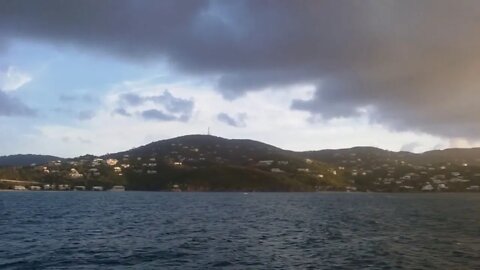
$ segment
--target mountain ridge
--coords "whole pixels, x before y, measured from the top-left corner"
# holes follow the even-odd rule
[[[153,142],[125,151],[98,156],[86,155],[70,159],[49,160],[40,166],[8,167],[0,171],[0,178],[17,179],[59,184],[67,182],[73,184],[89,186],[98,185],[109,186],[116,185],[126,185],[129,190],[169,190],[175,185],[184,190],[199,191],[305,191],[334,190],[387,191],[387,192],[432,190],[443,191],[461,191],[480,189],[480,148],[466,149],[452,149],[414,153],[403,151],[396,152],[369,146],[297,152],[283,149],[258,141],[246,139],[229,139],[208,135],[187,135]]]
[[[153,141],[143,145],[126,150],[124,150],[117,152],[98,155],[88,154],[82,155],[85,156],[96,156],[100,157],[123,153],[131,151],[140,148],[148,147],[159,143],[187,139],[194,137],[205,137],[229,141],[249,142],[263,144],[263,145],[295,153],[312,153],[316,152],[343,151],[370,150],[377,151],[381,151],[400,154],[401,153],[415,155],[433,154],[469,151],[478,151],[480,154],[480,147],[464,148],[455,148],[435,149],[417,153],[409,151],[399,151],[389,150],[374,146],[362,145],[349,147],[335,148],[329,148],[310,150],[303,150],[299,151],[286,149],[270,144],[264,142],[251,139],[230,139],[218,136],[201,134],[189,134],[170,138]],[[70,157],[65,158],[52,155],[38,154],[13,154],[9,155],[0,155],[0,165],[3,165],[2,161],[7,160],[11,158],[32,156],[34,160],[37,157],[41,162],[41,158],[54,160],[58,160],[78,158],[82,157],[82,156]],[[22,164],[18,164],[18,166],[29,165],[24,162]]]
[[[15,155],[10,155],[0,156],[0,166],[25,166],[33,164],[40,164],[56,160],[62,160],[64,159],[56,156],[49,155],[29,154],[13,154]]]

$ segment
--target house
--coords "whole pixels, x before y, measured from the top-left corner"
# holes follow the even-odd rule
[[[105,189],[101,186],[93,186],[92,189],[92,191],[102,191]]]
[[[102,165],[105,161],[103,159],[99,158],[95,158],[92,162],[92,166],[94,166],[94,167]]]
[[[118,162],[118,160],[116,159],[109,158],[111,159],[107,159],[106,162],[109,166],[115,166]]]
[[[347,192],[353,192],[357,191],[357,188],[352,186],[348,186],[345,188]]]
[[[268,166],[272,165],[274,161],[272,160],[260,160],[262,161],[258,161],[257,165],[262,166]]]
[[[445,184],[441,183],[442,184],[438,184],[437,189],[441,191],[442,190],[447,190],[448,188]]]
[[[66,190],[70,190],[70,185],[66,184],[62,184],[58,186],[58,190],[64,191]]]
[[[121,173],[122,172],[122,168],[117,166],[118,167],[114,167],[114,172],[117,173]]]
[[[445,182],[445,180],[443,180],[434,178],[432,179],[431,179],[434,184],[444,184]]]
[[[97,168],[92,168],[88,170],[88,173],[93,176],[100,176],[101,174]]]
[[[272,168],[271,171],[273,173],[284,173],[284,171],[279,168]]]
[[[83,176],[83,174],[80,174],[76,169],[72,168],[70,171],[69,176],[70,178],[75,179],[82,178]]]
[[[18,191],[22,191],[26,190],[25,186],[15,185],[13,189]]]
[[[74,190],[77,191],[85,191],[86,189],[86,187],[84,186],[74,186]]]
[[[434,190],[433,186],[429,183],[425,183],[427,184],[423,186],[421,190],[424,191],[432,191]]]
[[[52,161],[48,162],[49,166],[60,166],[62,165],[62,161],[60,160],[56,160],[58,161]]]
[[[155,170],[147,170],[147,174],[157,174],[157,171]]]
[[[287,161],[278,161],[277,164],[280,165],[287,165],[290,163]]]
[[[470,182],[470,180],[461,178],[462,177],[457,177],[459,178],[453,178],[449,180],[449,182],[454,183],[463,183]]]
[[[174,192],[181,192],[182,191],[179,186],[180,185],[174,184],[172,187],[171,191]]]
[[[299,172],[303,172],[306,173],[310,172],[308,168],[297,168],[298,173]]]
[[[466,190],[473,191],[480,191],[480,186],[476,185],[472,186],[470,186],[466,188]]]

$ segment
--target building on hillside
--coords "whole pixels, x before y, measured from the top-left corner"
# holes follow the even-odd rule
[[[271,171],[273,173],[284,173],[284,171],[279,168],[272,168]]]
[[[73,168],[70,170],[69,177],[73,179],[83,178],[83,174],[81,174],[74,168]]]
[[[434,189],[434,188],[430,183],[426,183],[422,188],[421,190],[424,191],[433,191]]]
[[[34,191],[38,191],[42,189],[41,187],[36,185],[32,185],[31,187],[30,185],[30,190]]]
[[[257,165],[262,166],[270,166],[272,165],[274,161],[272,160],[260,160],[262,161],[258,161]]]
[[[107,159],[106,162],[109,166],[115,166],[118,162],[118,160],[116,159],[109,158],[111,159]]]

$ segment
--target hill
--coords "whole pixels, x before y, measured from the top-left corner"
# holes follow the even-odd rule
[[[449,149],[418,154],[407,152],[394,152],[372,147],[356,147],[344,149],[297,152],[286,150],[261,142],[250,140],[227,139],[208,135],[188,135],[155,142],[126,151],[108,154],[99,157],[88,155],[71,159],[59,160],[55,157],[47,157],[43,163],[35,160],[41,166],[30,166],[31,160],[21,164],[28,165],[23,167],[7,167],[0,170],[0,178],[36,181],[48,184],[84,185],[89,188],[98,184],[107,188],[115,185],[124,185],[131,190],[171,190],[172,188],[193,191],[307,191],[330,190],[399,192],[426,191],[480,191],[480,149]]]
[[[402,191],[478,191],[480,184],[480,148],[464,149],[451,149],[430,151],[418,154],[407,152],[394,152],[372,147],[354,147],[346,149],[312,151],[304,152],[303,156],[337,167],[345,179],[360,190],[397,192]]]
[[[33,164],[44,164],[49,162],[50,161],[59,160],[63,159],[58,157],[47,155],[38,155],[28,154],[22,155],[20,154],[18,155],[0,156],[0,166],[27,166]]]
[[[213,191],[234,190],[283,191],[312,191],[323,187],[333,189],[338,189],[344,187],[346,183],[340,178],[330,173],[331,167],[320,162],[307,162],[303,156],[291,151],[284,150],[267,144],[251,140],[233,140],[207,135],[188,135],[167,140],[163,140],[123,152],[102,156],[106,159],[117,159],[120,163],[128,161],[129,167],[126,176],[126,181],[128,185],[137,189],[166,189],[176,184],[187,190],[209,190]]]

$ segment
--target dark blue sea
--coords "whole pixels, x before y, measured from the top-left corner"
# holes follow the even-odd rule
[[[0,269],[480,269],[480,194],[386,194],[364,193],[200,193],[126,192],[0,192]]]

